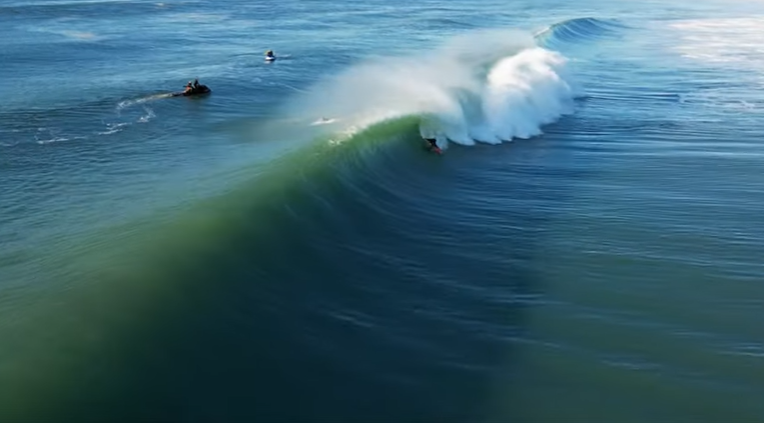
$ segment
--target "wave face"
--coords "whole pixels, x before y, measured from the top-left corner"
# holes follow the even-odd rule
[[[485,373],[472,371],[456,383],[442,384],[439,375],[449,376],[454,355],[465,368],[503,368],[506,336],[520,334],[525,303],[534,301],[533,274],[525,265],[550,212],[539,206],[544,198],[562,199],[558,184],[527,181],[530,173],[547,179],[540,169],[546,157],[529,157],[528,153],[493,161],[479,188],[475,188],[464,160],[441,160],[416,148],[419,119],[413,116],[373,125],[338,144],[318,143],[295,151],[262,170],[262,176],[189,211],[172,215],[172,223],[107,234],[121,243],[118,255],[96,242],[77,261],[77,271],[63,285],[77,287],[26,307],[21,323],[0,328],[0,338],[13,341],[13,349],[0,348],[0,358],[13,365],[0,368],[0,418],[7,420],[74,421],[121,421],[174,420],[178,411],[207,420],[311,421],[327,415],[334,421],[358,421],[371,410],[382,422],[403,414],[420,416],[427,421],[464,421],[481,405]],[[513,197],[512,208],[491,199],[489,193],[500,191]],[[479,255],[464,245],[495,245]],[[76,351],[51,358],[48,351]],[[471,310],[463,314],[427,310]],[[421,383],[409,384],[413,369]],[[442,398],[450,398],[453,405],[443,406]],[[386,411],[383,404],[401,404]]]
[[[565,57],[537,46],[530,35],[512,31],[486,31],[452,39],[431,53],[372,59],[324,81],[285,107],[305,120],[284,125],[312,141],[256,169],[258,175],[170,217],[158,212],[143,226],[133,221],[101,236],[120,245],[103,248],[101,241],[87,240],[82,247],[62,249],[73,270],[61,285],[77,287],[25,309],[23,322],[0,330],[0,339],[14,339],[14,348],[0,351],[0,358],[14,364],[0,370],[0,417],[97,419],[114,420],[113,410],[128,408],[124,420],[172,420],[173,410],[183,409],[204,417],[214,409],[221,420],[245,420],[256,414],[265,420],[305,421],[315,416],[345,415],[344,421],[356,421],[365,411],[343,407],[351,398],[374,398],[412,408],[405,415],[421,415],[432,421],[465,420],[482,399],[476,395],[485,381],[481,372],[446,387],[437,387],[438,374],[447,374],[451,354],[458,353],[464,366],[500,368],[503,364],[504,334],[521,332],[523,302],[534,300],[533,273],[525,269],[538,234],[543,233],[547,211],[538,207],[541,198],[564,198],[528,181],[528,164],[535,159],[522,154],[480,165],[490,170],[477,190],[465,164],[490,157],[476,150],[471,160],[439,160],[420,151],[421,135],[468,145],[479,141],[492,143],[539,134],[543,125],[572,110],[574,91],[565,74]],[[406,366],[428,362],[426,382],[419,387],[399,382],[409,376]],[[506,193],[509,182],[514,208],[486,199],[500,190]],[[467,316],[420,314],[425,309],[458,310],[476,309]],[[256,392],[262,403],[253,409],[250,401],[233,400],[241,391]],[[43,338],[51,351],[78,351],[53,360],[38,348]],[[339,377],[343,386],[328,398],[318,394]],[[497,245],[495,249],[478,254],[464,245]],[[122,113],[146,102],[130,100],[117,105]],[[373,406],[386,421],[402,413]],[[246,389],[225,379],[232,372],[249,385]],[[493,336],[485,339],[473,332],[476,322]],[[455,398],[453,408],[427,398]],[[90,372],[81,372],[95,359],[105,364]],[[352,380],[343,377],[347,364],[355,361]],[[139,396],[154,399],[136,406],[126,406]],[[34,373],[45,374],[42,383],[26,382]],[[62,393],[67,382],[76,379],[79,387]],[[308,405],[303,409],[288,406],[285,399]],[[384,354],[376,354],[378,339],[384,339]],[[496,323],[493,309],[502,309],[501,324]],[[299,383],[289,383],[290,375],[303,375]],[[557,190],[563,183],[544,184]],[[336,352],[325,357],[327,346]]]
[[[386,119],[414,115],[421,116],[420,134],[424,137],[437,139],[440,146],[445,148],[448,141],[470,146],[478,142],[496,144],[516,138],[527,138],[541,134],[541,127],[572,111],[572,102],[578,93],[565,70],[567,59],[557,52],[538,47],[531,35],[517,31],[493,30],[481,31],[454,38],[431,53],[372,59],[319,84],[306,97],[298,100],[303,114],[318,109],[326,116],[342,121],[343,130],[351,132]]]
[[[0,369],[0,420],[115,420],[113,410],[125,410],[123,420],[173,420],[174,409],[220,420],[242,421],[256,414],[263,420],[305,421],[317,416],[344,416],[343,421],[357,421],[366,411],[343,406],[355,398],[377,398],[383,403],[403,404],[409,411],[374,409],[386,421],[402,415],[419,415],[430,421],[467,420],[479,403],[485,373],[477,372],[449,386],[439,386],[439,375],[448,375],[453,353],[466,368],[503,367],[506,334],[520,334],[525,303],[535,301],[534,272],[527,270],[539,235],[545,233],[549,199],[564,200],[565,166],[546,176],[544,158],[523,153],[494,160],[490,153],[473,150],[459,160],[442,160],[422,152],[420,136],[436,137],[444,148],[449,141],[465,145],[500,142],[540,134],[543,126],[572,111],[575,92],[562,54],[540,47],[529,33],[493,29],[450,39],[433,51],[370,59],[322,82],[286,105],[286,122],[276,119],[260,126],[292,148],[301,139],[311,141],[258,167],[248,177],[185,209],[153,213],[148,222],[129,222],[82,241],[45,260],[47,268],[64,268],[55,284],[73,288],[24,308],[20,324],[0,329],[0,339],[13,340],[12,348],[0,348],[0,360],[13,364]],[[114,99],[108,110],[124,119],[106,122],[118,141],[134,126],[148,128],[181,105],[143,96],[136,100]],[[427,363],[423,385],[403,383],[414,363]],[[78,213],[78,218],[103,220],[104,208],[82,200],[93,211]],[[421,315],[426,310],[473,310],[465,315]],[[255,392],[261,403],[253,409],[249,400],[235,400],[244,391]],[[143,126],[135,113],[151,103],[151,119]],[[326,398],[318,394],[338,379],[343,387]],[[91,155],[118,147],[83,143]],[[476,165],[486,170],[478,189],[470,172]],[[490,197],[500,191],[513,197],[510,206]],[[89,107],[85,121],[105,109],[99,102]],[[82,183],[81,198],[93,198],[93,188]],[[193,180],[194,193],[207,189],[202,178]],[[480,253],[464,246],[496,246]],[[46,351],[77,351],[52,358]],[[234,373],[247,387],[226,379]],[[454,406],[443,406],[442,398],[453,398]],[[354,367],[349,380],[344,375],[350,362]],[[152,398],[132,406],[132,398]],[[84,371],[94,359],[103,364]],[[291,407],[288,401],[306,404],[305,408]],[[63,387],[77,379],[77,390]],[[376,353],[381,338],[385,352]],[[300,383],[287,382],[299,374]]]

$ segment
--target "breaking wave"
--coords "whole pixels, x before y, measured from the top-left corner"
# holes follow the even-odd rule
[[[384,120],[414,115],[421,118],[419,129],[421,137],[436,138],[442,148],[450,142],[471,146],[477,142],[496,144],[518,138],[527,138],[541,134],[541,128],[573,110],[573,101],[579,92],[565,70],[567,59],[559,53],[539,46],[531,34],[516,31],[492,30],[476,32],[454,38],[430,53],[416,53],[403,57],[381,57],[371,59],[316,85],[305,95],[294,100],[294,110],[314,122],[318,119],[342,119],[344,133],[350,134]]]

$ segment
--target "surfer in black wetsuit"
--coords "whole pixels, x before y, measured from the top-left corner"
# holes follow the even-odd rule
[[[432,149],[439,149],[438,145],[437,147],[436,139],[433,138],[429,139],[426,138],[425,140],[429,143],[429,148]]]

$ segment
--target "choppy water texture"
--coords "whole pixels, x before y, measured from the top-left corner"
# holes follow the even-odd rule
[[[764,420],[764,189],[763,6],[760,2],[449,1],[395,2],[267,1],[4,1],[0,6],[0,321],[0,421],[272,421],[751,422]],[[195,77],[214,90],[205,98],[167,97]],[[436,137],[444,154],[426,152],[420,137]],[[265,64],[262,53],[273,48],[279,59]]]

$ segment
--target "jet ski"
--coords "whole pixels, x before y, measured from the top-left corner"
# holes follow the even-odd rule
[[[207,94],[212,91],[205,85],[199,85],[195,88],[192,88],[190,91],[178,92],[172,94],[173,97],[180,96],[197,96]]]
[[[207,86],[199,83],[198,79],[193,80],[195,81],[190,81],[185,87],[184,91],[170,94],[172,97],[183,96],[189,97],[202,95],[210,93],[211,91]]]

